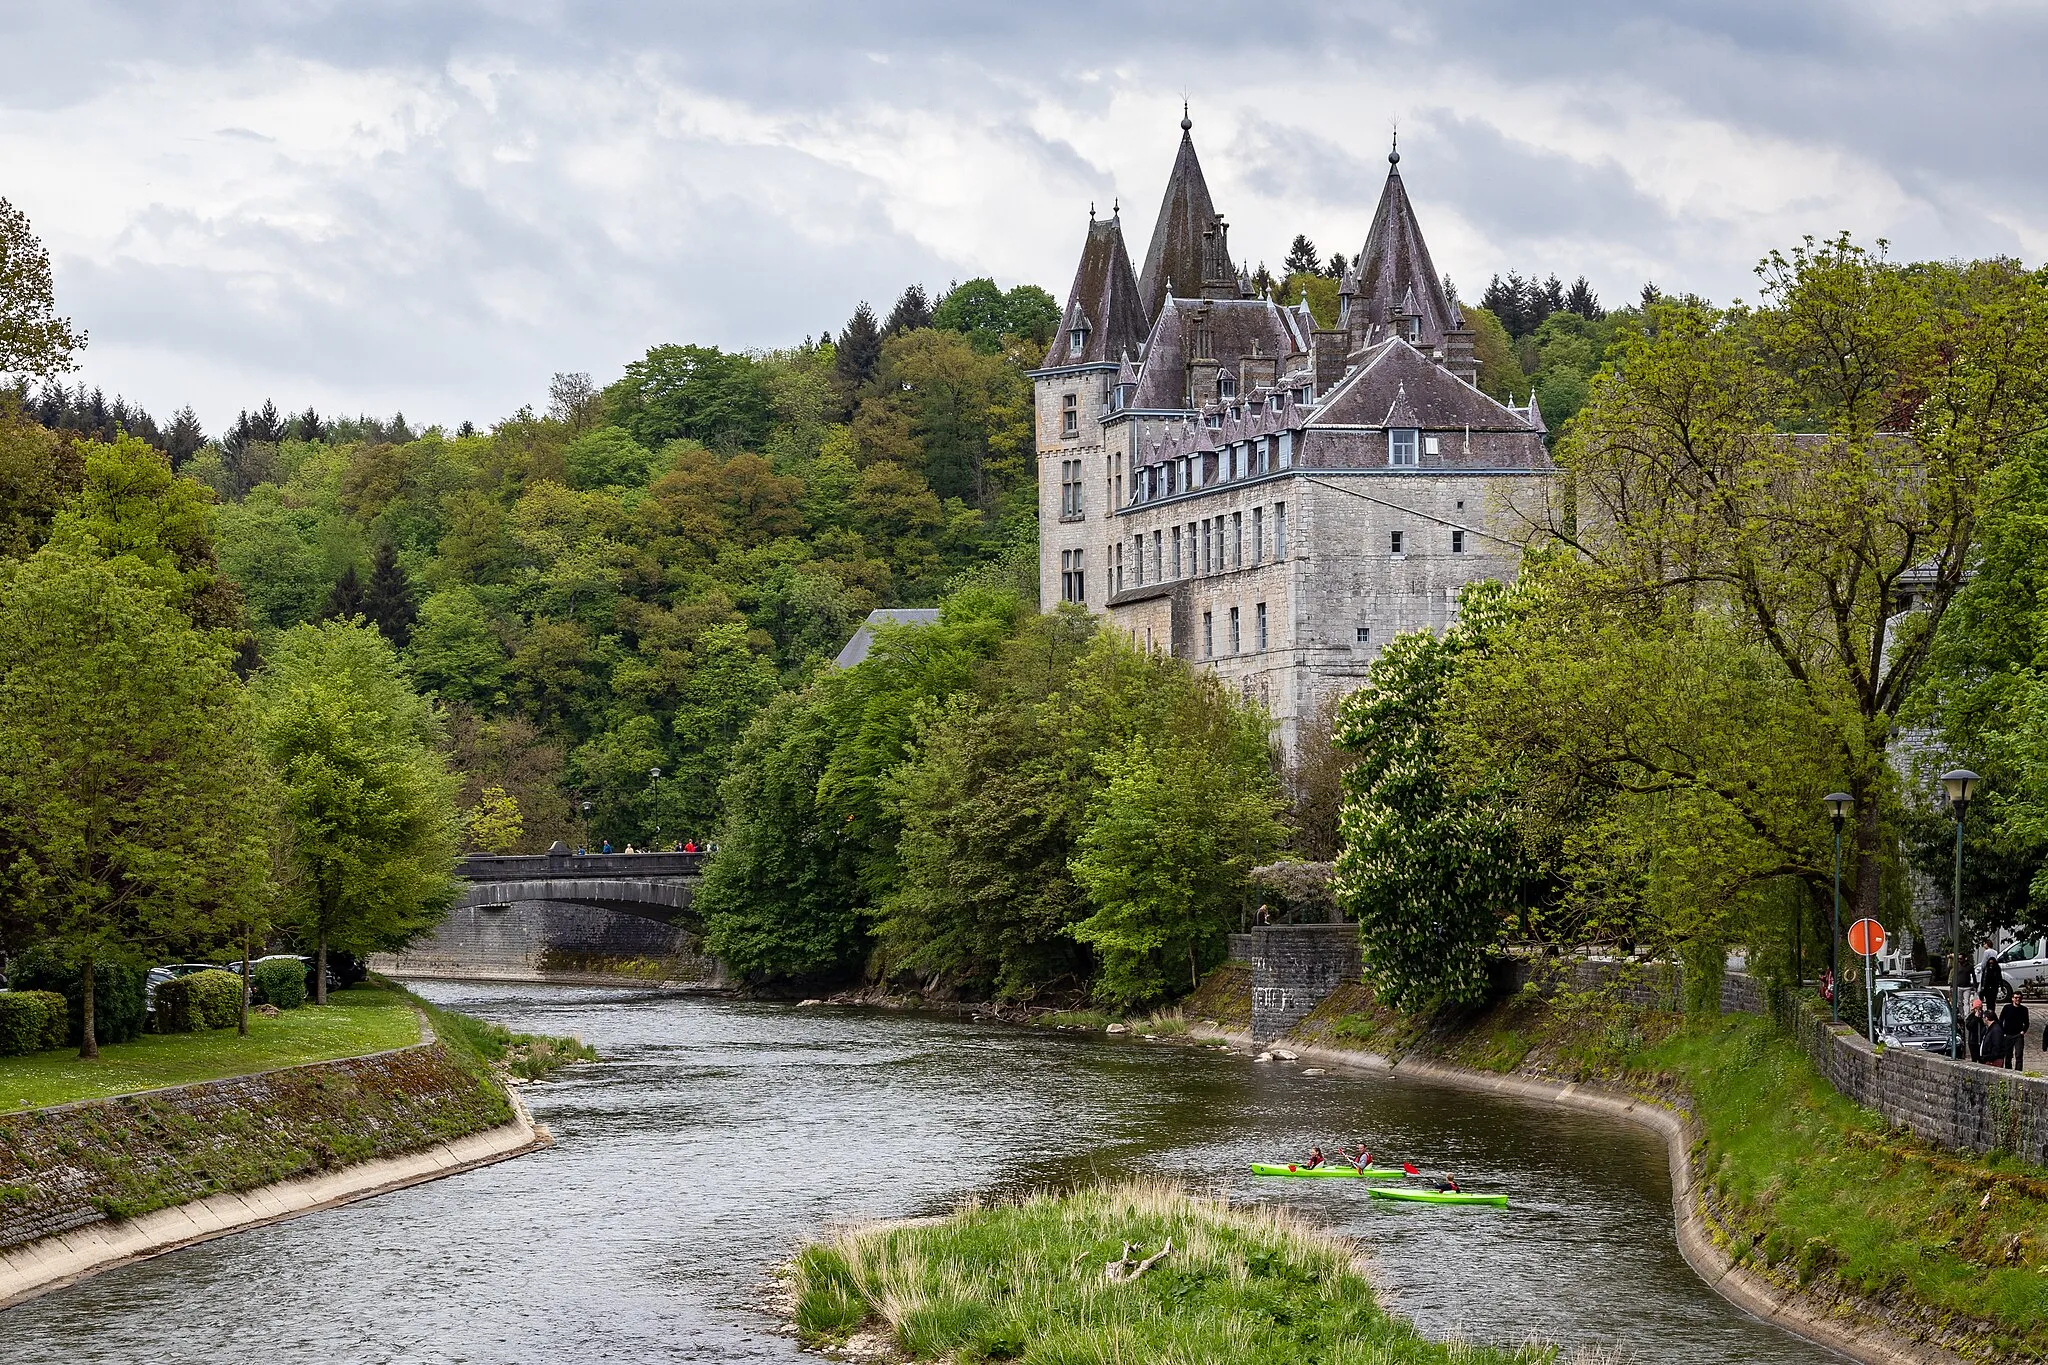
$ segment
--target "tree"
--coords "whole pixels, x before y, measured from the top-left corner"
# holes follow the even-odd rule
[[[1321,259],[1313,242],[1304,234],[1297,234],[1290,246],[1283,264],[1283,271],[1288,274],[1319,274]]]
[[[73,330],[69,319],[56,316],[52,275],[47,251],[35,236],[26,215],[0,197],[0,373],[46,378],[75,368],[74,352],[86,347],[87,333]]]
[[[1362,687],[1340,703],[1336,741],[1358,757],[1346,778],[1335,892],[1339,904],[1359,925],[1366,966],[1380,1001],[1410,1012],[1484,1000],[1491,958],[1528,875],[1513,822],[1493,792],[1458,792],[1451,780],[1439,710],[1457,673],[1480,665],[1490,629],[1499,625],[1506,610],[1500,585],[1482,582],[1461,592],[1459,622],[1439,638],[1425,631],[1399,634],[1373,662]]]
[[[982,277],[955,284],[934,309],[933,326],[966,335],[978,351],[991,355],[1002,351],[1004,337],[1022,337],[1040,348],[1047,344],[1059,324],[1060,307],[1048,292],[1033,285],[1018,285],[1005,293],[990,278]]]
[[[397,558],[396,548],[387,540],[379,543],[375,553],[371,577],[363,598],[363,614],[397,650],[403,650],[409,642],[418,615],[408,578]]]
[[[1808,773],[1809,783],[1854,795],[1849,868],[1857,914],[1880,914],[1892,777],[1887,757],[1938,630],[1973,564],[1988,482],[2048,425],[2048,284],[2008,262],[1899,267],[1842,237],[1766,258],[1760,308],[1722,312],[1695,300],[1653,302],[1639,327],[1621,331],[1584,410],[1559,441],[1559,462],[1573,474],[1574,519],[1552,524],[1590,566],[1577,591],[1659,621],[1671,604],[1716,613],[1772,663],[1836,747],[1831,769]],[[1752,808],[1739,787],[1728,794],[1739,811]],[[1898,612],[1908,592],[1919,610]]]
[[[271,793],[228,642],[191,624],[170,592],[124,565],[52,545],[23,564],[0,567],[0,847],[9,859],[0,876],[42,936],[62,944],[80,965],[84,1021],[80,1056],[96,1058],[94,966],[128,953],[209,947],[238,922],[259,916],[269,888]]]
[[[1324,273],[1329,277],[1333,279],[1341,280],[1350,264],[1345,255],[1341,253],[1332,253]]]
[[[310,405],[304,412],[291,419],[286,426],[286,434],[290,439],[312,442],[325,440],[328,430],[315,408]]]
[[[251,684],[258,704],[260,742],[283,788],[282,810],[292,830],[295,859],[303,871],[304,894],[291,911],[299,931],[316,945],[316,1001],[326,1004],[325,963],[331,946],[361,955],[398,949],[437,925],[455,899],[453,872],[460,834],[455,782],[438,750],[439,729],[432,711],[407,684],[392,646],[371,627],[344,621],[298,626],[285,633],[263,673]]]
[[[1531,386],[1516,357],[1507,329],[1491,310],[1485,307],[1466,308],[1464,315],[1468,326],[1474,333],[1474,352],[1479,362],[1478,384],[1482,390],[1499,401],[1509,402],[1517,392],[1526,393]]]
[[[570,486],[585,490],[612,487],[642,487],[646,482],[655,456],[622,427],[604,426],[589,431],[570,442],[564,453],[565,468]]]
[[[1569,291],[1564,297],[1562,306],[1564,310],[1591,321],[1598,321],[1605,318],[1607,312],[1599,305],[1597,297],[1585,276],[1581,274],[1573,283]]]
[[[838,381],[850,398],[864,388],[873,377],[880,361],[882,338],[870,306],[862,300],[839,337],[836,345],[835,371]]]
[[[321,620],[347,621],[365,616],[367,612],[367,598],[355,566],[350,563],[330,591],[321,614]]]
[[[85,475],[83,455],[77,444],[33,422],[22,419],[10,410],[12,398],[0,392],[0,560],[28,557],[47,539],[60,510],[82,485]]]
[[[904,332],[930,328],[933,324],[932,310],[924,290],[917,284],[910,284],[900,297],[883,327],[882,335],[885,340]]]
[[[408,670],[419,686],[444,699],[487,711],[504,705],[510,682],[509,657],[488,610],[470,585],[458,584],[433,593],[425,600],[405,651]]]
[[[626,366],[625,376],[604,391],[610,420],[650,451],[673,439],[694,440],[721,451],[756,448],[766,436],[772,416],[765,376],[753,358],[697,345],[663,345],[650,348],[643,358]]]
[[[601,422],[603,417],[603,395],[594,387],[590,374],[582,372],[557,372],[550,381],[548,415],[550,419],[562,424],[573,434],[580,434]]]
[[[518,801],[501,786],[490,785],[483,788],[476,803],[469,808],[464,817],[464,830],[470,847],[487,853],[506,854],[515,851],[523,838],[523,823]]]
[[[165,450],[173,469],[180,469],[205,446],[207,438],[194,410],[188,405],[179,410],[174,416],[172,425],[166,437]]]

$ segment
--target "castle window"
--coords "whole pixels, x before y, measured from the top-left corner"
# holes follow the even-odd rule
[[[1062,520],[1080,519],[1082,515],[1082,461],[1076,459],[1061,461],[1061,490],[1060,515]]]
[[[1134,538],[1134,573],[1136,585],[1142,586],[1146,583],[1145,572],[1144,539],[1141,533]]]
[[[1356,643],[1360,645],[1366,645],[1370,643],[1370,627],[1363,625],[1356,627]]]
[[[1114,591],[1121,592],[1124,584],[1123,547],[1120,539],[1114,546],[1113,557],[1113,569]]]
[[[1431,435],[1424,438],[1423,454],[1430,456],[1436,456],[1440,454],[1440,440],[1438,436]]]
[[[1171,540],[1171,551],[1172,577],[1177,579],[1183,576],[1182,551],[1182,535],[1181,528],[1177,525],[1172,529]]]
[[[1234,398],[1236,391],[1236,382],[1234,378],[1226,375],[1219,380],[1219,393],[1221,398],[1227,399]]]
[[[1087,331],[1086,327],[1076,327],[1070,331],[1070,357],[1077,357],[1081,355],[1085,345]]]
[[[1403,531],[1395,530],[1390,533],[1390,553],[1396,557],[1401,557],[1403,553]]]
[[[1078,398],[1076,394],[1069,393],[1063,396],[1062,435],[1066,437],[1079,436],[1078,410]]]
[[[1389,449],[1389,465],[1399,467],[1412,467],[1418,464],[1418,432],[1414,429],[1388,429]]]
[[[1287,505],[1283,502],[1275,504],[1274,515],[1274,557],[1276,561],[1284,561],[1288,557],[1287,534]]]
[[[1241,651],[1240,622],[1240,609],[1233,605],[1229,610],[1229,637],[1230,653],[1235,654]]]
[[[1204,610],[1202,618],[1203,632],[1203,654],[1205,658],[1213,657],[1214,649],[1213,612]]]
[[[1409,317],[1402,320],[1403,335],[1412,344],[1419,342],[1419,317]]]
[[[1465,533],[1463,529],[1453,529],[1451,536],[1451,554],[1462,554],[1465,550]]]
[[[1255,603],[1254,614],[1256,649],[1262,652],[1268,648],[1267,611],[1265,602]]]
[[[1255,507],[1252,511],[1252,561],[1255,566],[1264,563],[1263,516],[1263,508]]]
[[[1232,513],[1232,569],[1242,569],[1244,561],[1243,512]]]
[[[1062,600],[1079,603],[1085,601],[1085,577],[1083,567],[1084,550],[1075,549],[1062,552]]]
[[[1283,470],[1291,468],[1293,461],[1293,432],[1282,431],[1276,438],[1277,444],[1277,467]]]

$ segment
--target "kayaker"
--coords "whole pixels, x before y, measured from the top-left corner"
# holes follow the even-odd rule
[[[1303,1164],[1303,1168],[1313,1170],[1321,1167],[1324,1163],[1326,1158],[1319,1145],[1312,1147],[1309,1157]]]
[[[1462,1193],[1462,1192],[1454,1177],[1447,1173],[1433,1182],[1435,1189],[1440,1193]]]
[[[1364,1144],[1360,1142],[1358,1150],[1353,1159],[1356,1167],[1362,1175],[1370,1167],[1372,1160],[1372,1153],[1365,1148]]]

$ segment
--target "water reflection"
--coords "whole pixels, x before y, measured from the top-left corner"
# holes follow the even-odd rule
[[[1296,1069],[1188,1049],[997,1028],[926,1016],[764,1006],[586,988],[498,987],[434,983],[423,990],[438,1001],[528,1030],[582,1035],[613,1060],[526,1093],[559,1142],[545,1153],[127,1267],[0,1314],[0,1357],[12,1361],[205,1362],[304,1350],[336,1362],[798,1361],[804,1358],[763,1307],[773,1266],[804,1238],[834,1221],[943,1211],[961,1196],[1157,1171],[1242,1198],[1288,1203],[1365,1242],[1394,1302],[1432,1333],[1616,1347],[1644,1362],[1817,1361],[1837,1358],[1737,1312],[1699,1282],[1675,1249],[1662,1141],[1621,1121],[1377,1075],[1305,1077]],[[1511,1211],[1372,1202],[1351,1182],[1251,1182],[1247,1161],[1362,1137],[1384,1154],[1454,1171],[1470,1187],[1511,1191]]]

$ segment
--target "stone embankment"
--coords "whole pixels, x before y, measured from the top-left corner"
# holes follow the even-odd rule
[[[387,1053],[0,1116],[0,1308],[115,1265],[232,1232],[408,1186],[531,1151],[550,1140],[487,1069],[455,1055],[428,1032],[421,1044]]]

